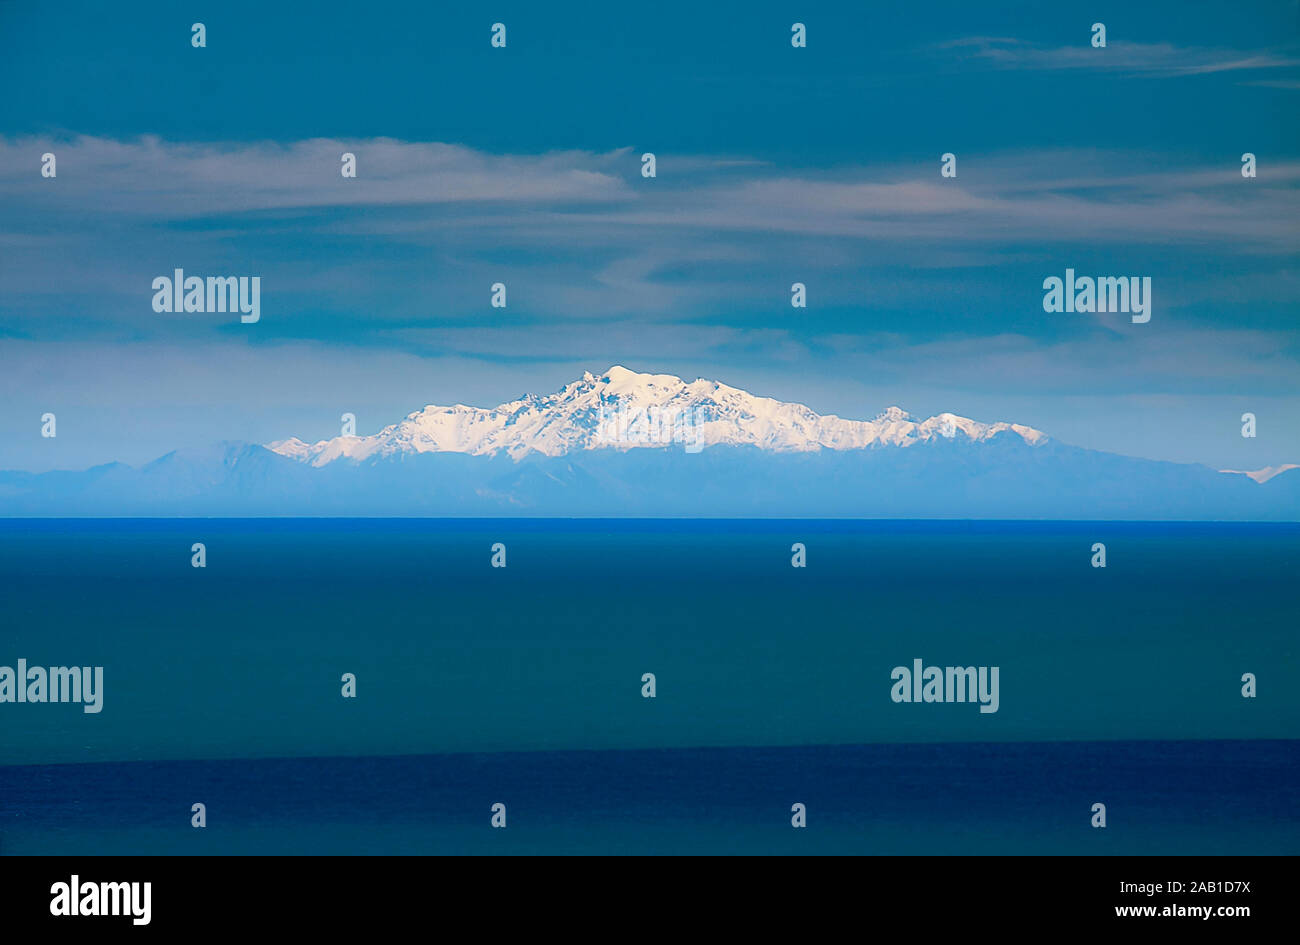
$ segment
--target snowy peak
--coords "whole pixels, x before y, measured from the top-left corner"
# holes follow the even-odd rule
[[[296,437],[290,438],[269,443],[265,446],[272,451],[291,458],[301,460],[309,458],[313,447]]]
[[[1292,469],[1300,468],[1300,464],[1282,464],[1251,471],[1222,469],[1220,473],[1243,475],[1261,484],[1279,475]]]
[[[1046,435],[1029,427],[1005,423],[987,424],[946,413],[919,422],[898,406],[889,407],[872,421],[842,419],[833,415],[819,415],[804,405],[755,396],[745,391],[703,378],[688,382],[674,375],[637,373],[617,364],[598,376],[589,372],[550,395],[529,395],[493,408],[428,406],[370,436],[342,436],[309,445],[295,436],[268,444],[271,451],[317,467],[340,459],[361,460],[430,452],[451,452],[491,456],[503,451],[516,460],[532,452],[554,457],[579,450],[651,448],[678,445],[690,452],[721,445],[750,446],[781,453],[905,446],[941,439],[980,442],[1008,433],[1033,446],[1045,441]]]
[[[896,406],[889,406],[875,418],[875,423],[893,423],[910,422],[915,419],[907,412],[900,407]]]

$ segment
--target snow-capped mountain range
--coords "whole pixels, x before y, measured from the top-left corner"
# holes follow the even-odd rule
[[[1300,522],[1300,469],[1289,463],[1248,474],[1223,473],[1202,465],[1154,461],[1070,446],[1025,425],[982,422],[946,413],[920,421],[892,406],[870,421],[819,415],[806,406],[759,397],[721,383],[612,368],[599,375],[589,374],[551,394],[527,396],[494,408],[428,406],[370,436],[341,436],[309,444],[295,437],[263,446],[236,441],[176,450],[138,468],[115,462],[78,472],[0,472],[0,516],[193,516],[596,517],[995,519],[1246,521]]]
[[[502,452],[516,460],[533,453],[554,457],[585,450],[650,448],[680,445],[692,452],[715,446],[749,446],[780,453],[910,446],[940,438],[977,443],[1005,434],[1036,446],[1048,440],[1044,432],[1007,422],[983,423],[946,412],[919,422],[897,406],[889,407],[873,420],[854,420],[816,413],[804,405],[777,401],[709,380],[686,381],[674,375],[637,373],[616,365],[600,375],[589,373],[552,394],[527,396],[493,408],[428,406],[370,436],[341,436],[309,444],[295,437],[267,444],[273,452],[318,467],[343,459],[357,461],[408,454],[445,452],[492,456]]]

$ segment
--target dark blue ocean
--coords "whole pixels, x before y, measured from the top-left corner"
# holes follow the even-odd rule
[[[103,665],[103,711],[90,715],[74,704],[0,703],[0,853],[725,853],[1300,853],[1300,657],[1296,643],[1300,526],[1130,523],[294,520],[0,520],[0,666]],[[896,703],[890,699],[892,667],[926,664],[1000,667],[999,711],[982,714],[974,703]],[[793,803],[807,805],[807,829],[790,827]],[[506,830],[488,825],[496,802],[507,806]],[[191,567],[192,543],[206,544],[207,568]],[[1107,568],[1091,567],[1093,543],[1106,543]],[[1091,828],[1091,806],[1106,804],[1106,829]],[[206,804],[207,827],[189,825],[194,802]],[[806,546],[807,568],[790,567],[793,543]],[[342,674],[355,674],[357,698],[341,697]],[[1257,696],[1242,698],[1242,674],[1256,675]],[[495,543],[506,545],[506,568],[490,567]],[[642,698],[643,673],[655,674],[656,698]]]

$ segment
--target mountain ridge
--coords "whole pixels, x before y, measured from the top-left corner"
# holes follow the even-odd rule
[[[559,457],[579,450],[651,448],[678,445],[696,448],[749,445],[776,452],[847,450],[887,446],[906,447],[940,437],[978,442],[1009,433],[1034,446],[1049,440],[1046,434],[1031,427],[1006,422],[984,423],[947,412],[919,421],[896,405],[887,408],[871,421],[818,414],[802,404],[779,401],[700,377],[690,383],[675,375],[637,373],[617,364],[598,376],[589,371],[551,395],[530,395],[489,408],[429,405],[369,436],[344,435],[309,444],[295,436],[264,445],[273,452],[318,467],[340,460],[358,461],[404,453],[453,452],[490,456],[502,452],[517,460],[532,453]]]
[[[1208,467],[1127,457],[1064,444],[1031,427],[1004,422],[984,423],[945,413],[921,421],[892,406],[872,420],[846,420],[701,379],[689,383],[672,375],[637,374],[617,366],[599,376],[589,373],[549,395],[532,394],[493,408],[428,406],[368,437],[342,436],[309,445],[293,437],[265,446],[234,441],[175,450],[137,468],[113,462],[82,471],[0,472],[0,516],[615,517],[1005,519],[1300,522],[1300,467],[1282,466],[1257,477]]]

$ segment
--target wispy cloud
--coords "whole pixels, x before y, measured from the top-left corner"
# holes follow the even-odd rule
[[[289,143],[197,144],[165,141],[149,136],[127,141],[83,136],[61,141],[49,138],[0,138],[0,187],[10,199],[38,199],[42,205],[56,208],[75,206],[86,212],[151,216],[167,219],[283,208],[478,203],[522,204],[606,201],[627,195],[626,183],[615,167],[624,152],[600,154],[567,150],[533,155],[497,155],[449,143],[403,142],[385,138],[350,140],[314,139]],[[36,174],[42,153],[55,152],[60,166],[57,181],[44,181]],[[361,156],[357,179],[341,177],[341,155],[347,151]]]
[[[453,144],[315,139],[283,146],[168,143],[152,138],[127,141],[83,137],[70,140],[0,138],[0,198],[6,202],[10,239],[27,223],[31,235],[49,232],[41,223],[69,213],[80,219],[109,217],[118,225],[209,221],[208,226],[275,231],[277,211],[293,232],[348,231],[402,238],[451,230],[471,241],[475,229],[520,242],[607,245],[614,231],[661,229],[789,233],[882,240],[932,239],[993,241],[1055,237],[1065,227],[1077,234],[1108,232],[1113,237],[1196,240],[1211,232],[1263,241],[1292,238],[1300,208],[1300,161],[1266,162],[1258,180],[1243,182],[1232,161],[1215,168],[1170,166],[1167,154],[1100,154],[1085,150],[1041,151],[1008,155],[963,155],[959,179],[941,180],[937,162],[843,167],[794,173],[743,157],[661,158],[657,180],[641,179],[639,154],[628,148],[599,153],[577,151],[496,155]],[[59,178],[45,181],[37,174],[40,155],[48,150],[59,156]],[[339,175],[339,156],[346,151],[358,155],[359,176],[351,181]],[[284,216],[293,211],[338,210],[334,215]],[[391,213],[347,214],[363,208]]]
[[[900,313],[922,333],[949,323],[951,310],[1009,311],[1013,323],[1033,316],[1043,276],[1106,255],[1157,277],[1162,311],[1212,298],[1237,306],[1281,299],[1300,243],[1300,162],[1262,159],[1259,179],[1244,180],[1232,155],[1219,166],[1170,166],[1168,154],[1070,149],[1000,154],[962,154],[958,179],[940,179],[937,161],[793,169],[739,155],[661,156],[658,179],[643,179],[637,149],[497,155],[453,144],[370,139],[239,145],[82,137],[0,139],[0,200],[6,211],[0,258],[0,334],[34,338],[150,337],[230,330],[214,320],[161,319],[148,306],[150,279],[173,269],[260,274],[271,313],[258,328],[259,340],[327,338],[341,344],[402,344],[421,336],[397,334],[481,321],[488,285],[508,281],[513,331],[542,343],[540,319],[556,324],[706,320],[766,329],[788,314],[791,282],[806,281],[815,302],[802,322],[805,332],[832,330],[828,309]],[[341,178],[338,157],[346,150],[358,156],[358,179]],[[40,154],[56,153],[60,175],[51,181],[39,175]],[[1223,271],[1230,257],[1251,276],[1249,284]],[[1198,272],[1185,269],[1195,253],[1210,262]],[[1176,278],[1160,278],[1168,265],[1183,267]]]
[[[972,36],[944,42],[931,47],[937,52],[983,62],[998,68],[1036,70],[1096,70],[1151,77],[1176,77],[1228,72],[1293,68],[1300,65],[1300,59],[1290,52],[1277,50],[1247,51],[1214,47],[1180,46],[1170,43],[1145,43],[1111,39],[1104,48],[1093,48],[1085,38],[1078,45],[1050,47],[1018,39],[1002,37]]]

